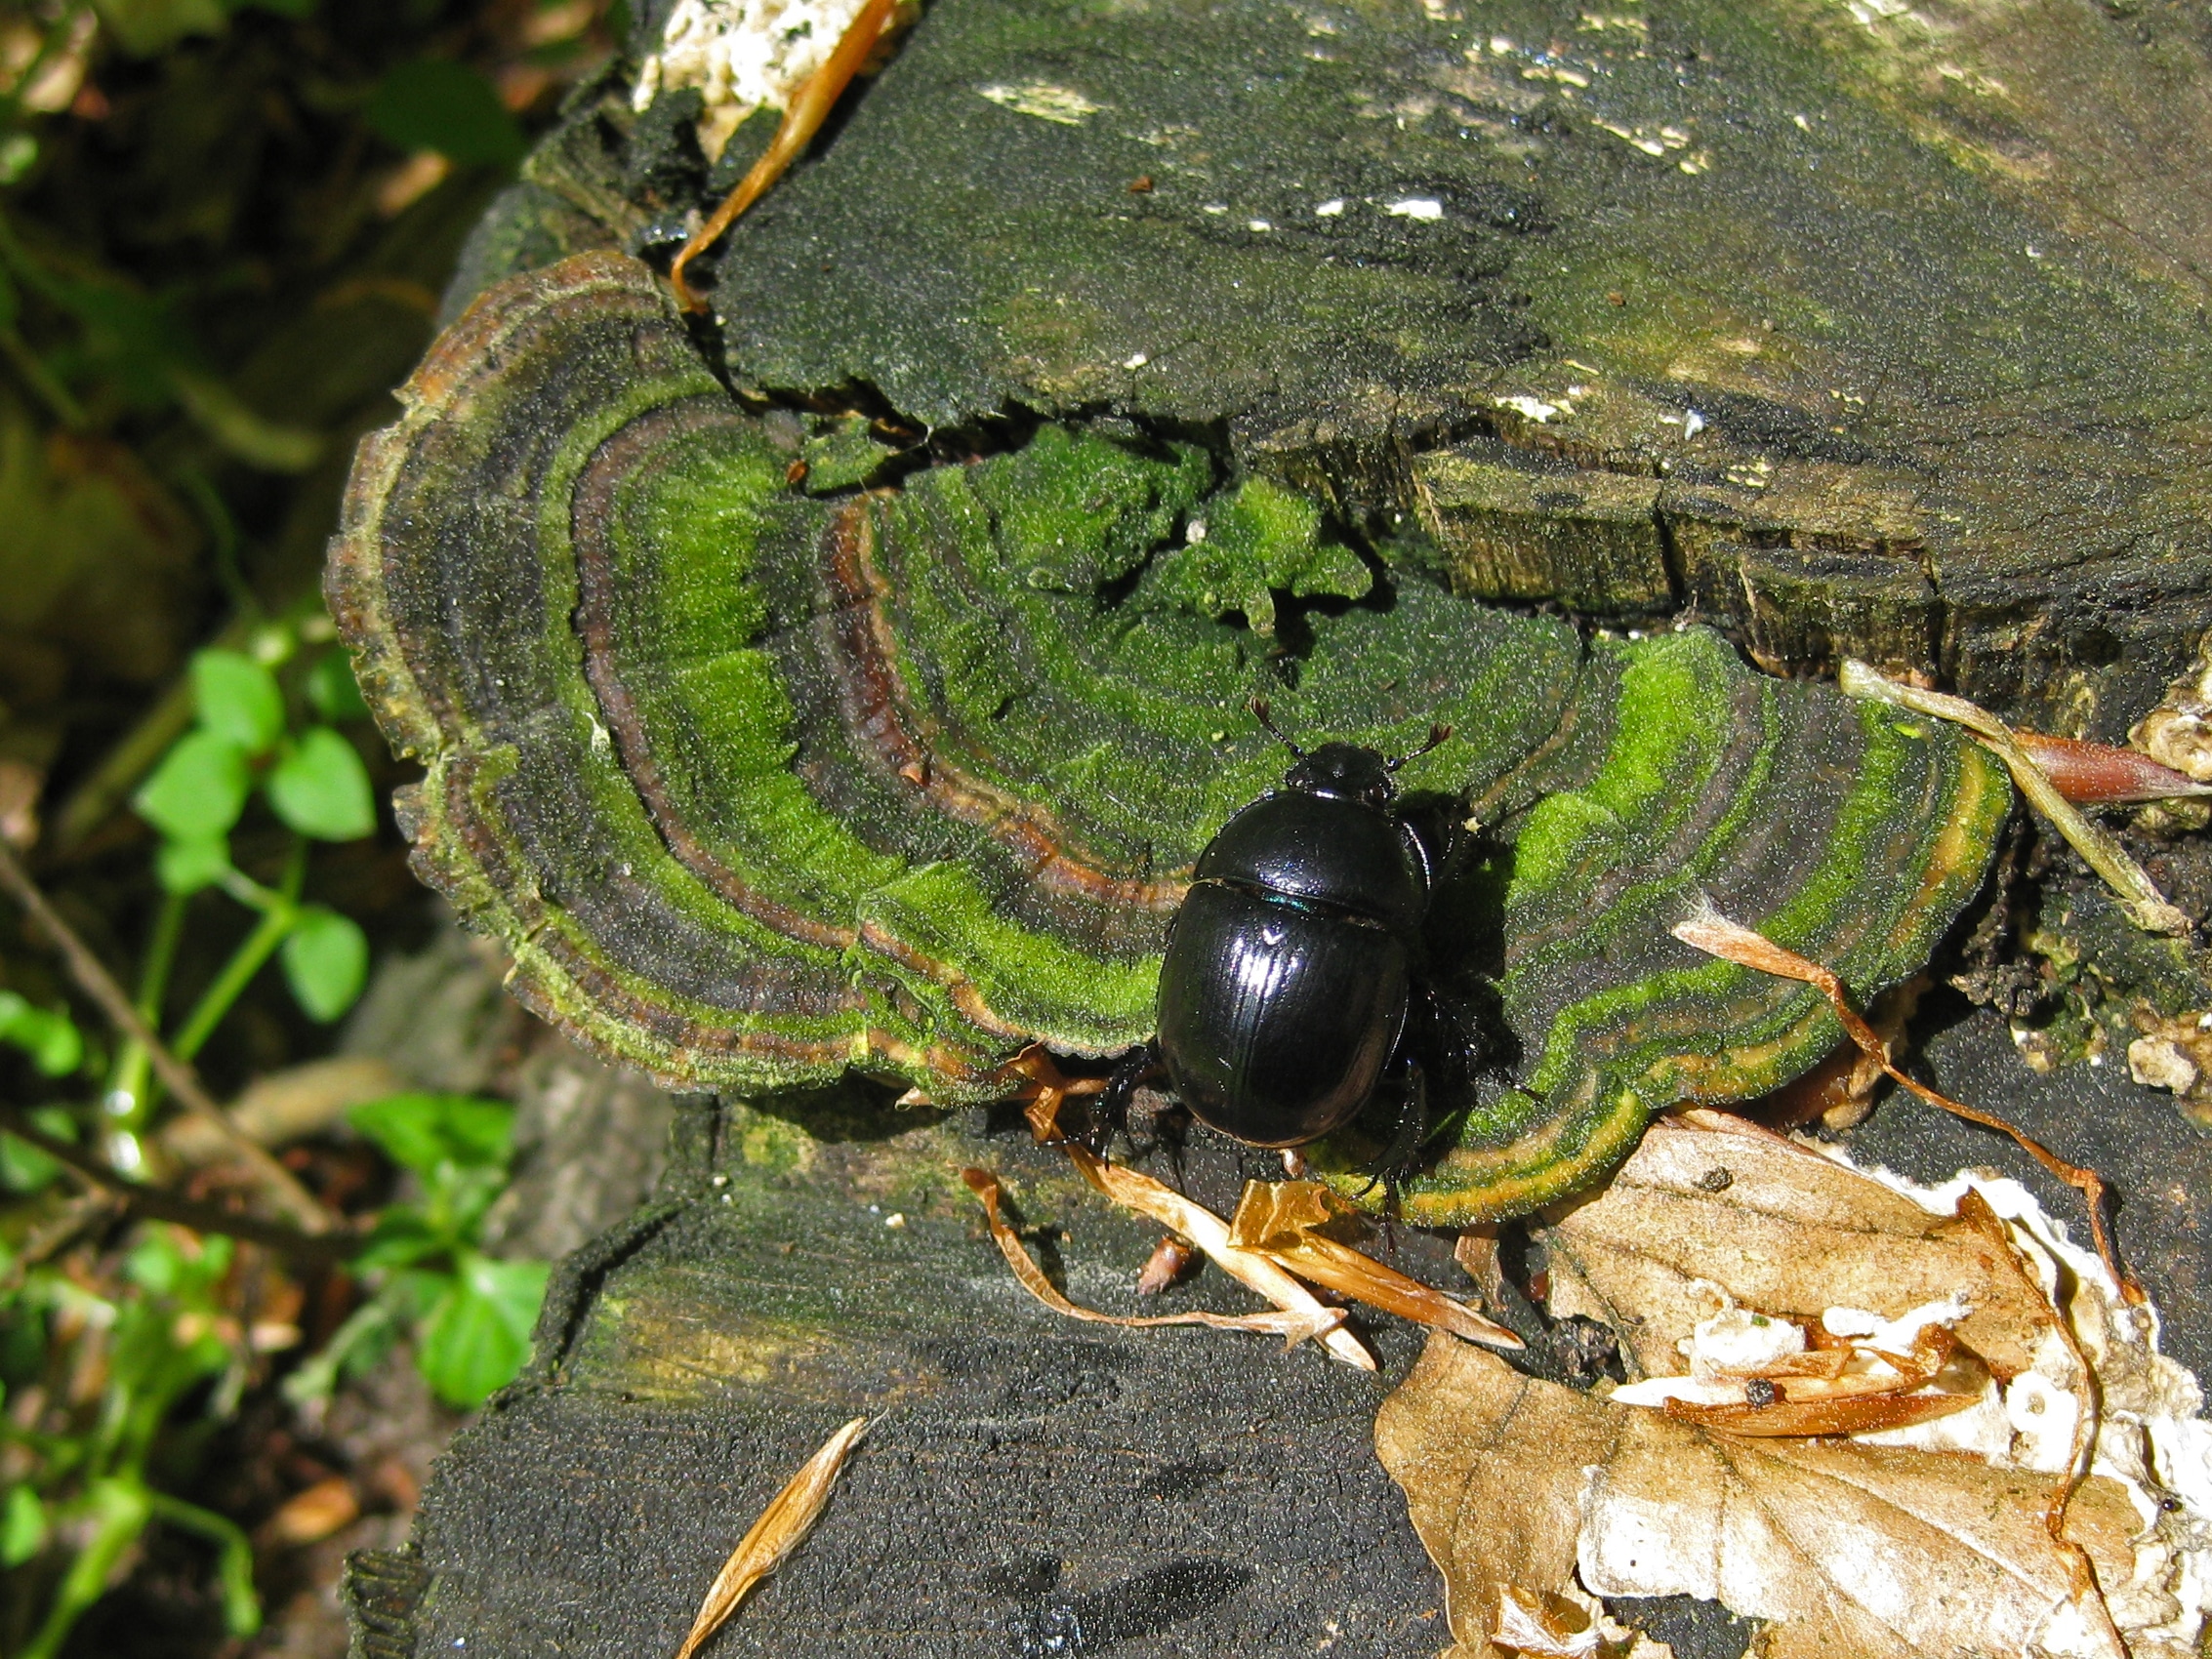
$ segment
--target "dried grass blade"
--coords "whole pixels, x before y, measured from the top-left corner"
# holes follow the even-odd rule
[[[1082,1174],[1107,1197],[1155,1220],[1192,1241],[1230,1275],[1288,1312],[1327,1311],[1307,1287],[1266,1256],[1240,1248],[1231,1241],[1228,1224],[1210,1211],[1161,1183],[1126,1167],[1107,1164],[1078,1145],[1064,1148]],[[1341,1327],[1326,1331],[1320,1340],[1332,1356],[1363,1370],[1376,1370],[1376,1361],[1355,1335]]]
[[[1907,1427],[1959,1412],[1978,1404],[1979,1395],[1946,1394],[1929,1395],[1874,1395],[1803,1400],[1780,1399],[1763,1406],[1747,1402],[1710,1405],[1674,1398],[1665,1401],[1664,1415],[1704,1429],[1748,1437],[1790,1437],[1849,1435]]]
[[[1384,1265],[1351,1245],[1318,1231],[1319,1226],[1339,1219],[1329,1191],[1317,1183],[1248,1183],[1229,1230],[1231,1243],[1266,1256],[1300,1277],[1396,1315],[1468,1340],[1501,1349],[1520,1350],[1526,1346],[1514,1333],[1431,1286]]]
[[[1871,1057],[1878,1059],[1886,1075],[1926,1102],[1964,1119],[2003,1132],[2052,1174],[2083,1194],[2096,1250],[2127,1302],[2138,1307],[2148,1300],[2146,1292],[2119,1264],[2104,1219],[2106,1186],[2096,1171],[2065,1161],[2007,1120],[1946,1097],[1897,1069],[1879,1035],[1851,1005],[1846,989],[1834,971],[1802,956],[1727,918],[1707,905],[1672,929],[1676,938],[1721,959],[1811,985],[1825,996],[1853,1041]]]
[[[708,303],[689,287],[684,268],[722,236],[732,223],[772,186],[812,139],[853,77],[861,71],[895,14],[894,0],[868,0],[843,33],[831,56],[793,96],[769,146],[698,231],[685,244],[671,265],[670,279],[680,306],[687,311],[704,311]]]
[[[2005,762],[2019,788],[2119,896],[2130,919],[2147,932],[2186,936],[2192,927],[2186,914],[2166,902],[2145,872],[2114,839],[2082,816],[2025,749],[2008,726],[1968,700],[1911,687],[1888,678],[1864,663],[1847,659],[1839,671],[1839,685],[1848,694],[1879,701],[1966,727]]]
[[[1229,1316],[1202,1311],[1146,1316],[1114,1315],[1076,1305],[1063,1295],[1036,1264],[1001,1213],[999,1181],[991,1172],[972,1167],[963,1170],[963,1178],[983,1203],[991,1233],[1020,1283],[1039,1301],[1062,1315],[1080,1320],[1129,1327],[1202,1325],[1217,1329],[1251,1331],[1284,1336],[1288,1346],[1333,1331],[1344,1322],[1344,1312],[1314,1303],[1312,1311],[1295,1310]]]
[[[730,1617],[753,1587],[776,1570],[806,1535],[820,1516],[847,1457],[870,1424],[863,1416],[844,1423],[801,1468],[769,1504],[721,1567],[675,1659],[689,1659]]]

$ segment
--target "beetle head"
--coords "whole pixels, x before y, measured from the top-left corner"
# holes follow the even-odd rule
[[[1387,809],[1397,793],[1386,758],[1375,749],[1343,743],[1329,743],[1299,755],[1285,777],[1286,787],[1294,790],[1355,799],[1379,810]]]

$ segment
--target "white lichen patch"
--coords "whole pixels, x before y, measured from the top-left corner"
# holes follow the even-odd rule
[[[1592,125],[1603,132],[1618,139],[1639,152],[1655,158],[1662,158],[1686,148],[1691,141],[1690,133],[1676,125],[1664,125],[1652,130],[1640,125],[1626,125],[1602,116],[1592,116]],[[1698,165],[1684,171],[1702,171],[1709,163],[1709,153],[1700,152]]]
[[[633,106],[643,111],[660,94],[696,86],[706,102],[697,130],[701,146],[710,159],[717,159],[737,128],[758,108],[785,109],[793,96],[824,63],[864,7],[865,0],[678,0],[664,28],[661,49],[644,61],[633,93]],[[883,33],[892,35],[913,20],[911,9],[895,7]]]
[[[2131,746],[2199,782],[2212,782],[2212,632],[2200,643],[2197,661],[2170,686],[2163,700],[2129,732]]]
[[[1560,406],[1527,394],[1517,394],[1493,398],[1496,407],[1512,411],[1539,424],[1547,422],[1562,412]]]
[[[1041,80],[1032,80],[1018,83],[988,85],[978,89],[979,95],[989,101],[1021,114],[1061,125],[1080,126],[1102,107],[1073,89]]]
[[[2096,1377],[2085,1399],[2056,1333],[2031,1367],[2002,1391],[2013,1443],[1991,1461],[2049,1472],[2063,1470],[2071,1454],[2075,1420],[2085,1407],[2096,1414],[2088,1472],[2117,1480],[2126,1488],[2145,1529],[2134,1542],[2135,1567],[2130,1583],[2105,1589],[2132,1654],[2194,1653],[2212,1603],[2212,1431],[2198,1379],[2159,1351],[2160,1318],[2153,1306],[2128,1306],[2096,1252],[2082,1247],[2017,1181],[1963,1174],[1933,1190],[1878,1168],[1865,1171],[1938,1215],[1951,1214],[1969,1186],[2005,1221],[2011,1238],[2059,1308]],[[1873,1438],[1928,1445],[1905,1431]],[[2055,1631],[2047,1644],[2055,1653],[2069,1650]],[[1848,1164],[1839,1148],[1823,1153]]]

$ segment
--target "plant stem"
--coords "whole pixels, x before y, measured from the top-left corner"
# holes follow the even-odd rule
[[[95,1519],[91,1537],[74,1558],[56,1592],[48,1616],[29,1645],[21,1650],[20,1659],[54,1659],[77,1619],[107,1591],[107,1579],[131,1545],[138,1540],[151,1515],[144,1486],[137,1481],[109,1477],[95,1483],[88,1497]]]
[[[183,493],[192,501],[209,534],[213,559],[222,587],[240,616],[259,619],[264,610],[243,573],[238,559],[240,539],[237,524],[227,506],[205,472],[196,465],[185,465],[177,468],[173,476]]]
[[[229,1211],[133,1180],[100,1163],[79,1147],[44,1132],[20,1111],[0,1103],[0,1127],[64,1165],[93,1188],[114,1195],[130,1212],[185,1227],[199,1233],[233,1236],[305,1261],[320,1263],[343,1261],[350,1254],[352,1240],[333,1234],[309,1234]]]
[[[233,896],[262,910],[261,919],[210,986],[171,1042],[175,1052],[185,1061],[193,1058],[259,971],[297,925],[301,914],[297,900],[305,878],[306,841],[296,840],[280,887],[273,891],[242,878],[238,884],[225,883]]]
[[[58,948],[78,986],[100,1008],[122,1035],[144,1046],[154,1071],[187,1110],[207,1119],[227,1140],[281,1203],[310,1234],[328,1231],[336,1219],[278,1160],[242,1131],[212,1098],[194,1071],[168,1048],[147,1025],[104,966],[61,917],[33,881],[11,846],[0,840],[0,880]]]
[[[207,1538],[220,1548],[219,1575],[225,1597],[226,1629],[233,1638],[251,1637],[261,1628],[261,1610],[252,1576],[253,1551],[247,1535],[233,1522],[220,1515],[154,1489],[147,1491],[147,1503],[153,1517]]]
[[[185,895],[166,894],[143,963],[137,1010],[149,1028],[158,1028],[162,1003],[181,939],[187,902]],[[143,1127],[156,1101],[158,1085],[151,1080],[146,1049],[134,1040],[125,1043],[111,1068],[104,1104],[110,1116],[117,1118],[119,1127],[132,1133]]]
[[[61,381],[48,369],[15,328],[0,328],[0,347],[18,373],[62,425],[72,430],[83,430],[91,424],[84,407]]]

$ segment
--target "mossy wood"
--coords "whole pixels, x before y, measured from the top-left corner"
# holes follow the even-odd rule
[[[2203,389],[2212,383],[2212,24],[2184,0],[1843,5],[1839,0],[1532,0],[1296,6],[937,0],[834,133],[728,235],[716,301],[726,371],[742,385],[809,394],[858,385],[913,423],[966,427],[1012,411],[1180,424],[1370,527],[1418,527],[1460,591],[1633,619],[1693,606],[1776,667],[1829,667],[1843,653],[1924,670],[2033,726],[2116,738],[2187,660],[2212,593],[2212,472]],[[593,243],[638,248],[734,178],[774,120],[744,129],[712,181],[684,149],[681,94],[634,116],[619,69],[603,103],[579,108],[480,235],[468,284]]]
[[[1994,765],[1949,731],[1747,669],[1720,636],[1696,627],[1630,641],[1479,606],[1338,535],[1324,505],[1198,442],[1045,424],[1004,454],[909,470],[896,487],[818,496],[800,461],[831,446],[790,412],[741,405],[709,371],[652,271],[622,255],[592,252],[494,287],[449,331],[404,392],[406,418],[364,443],[328,590],[385,731],[429,773],[401,801],[421,871],[513,951],[516,993],[593,1045],[681,1086],[749,1094],[827,1083],[852,1068],[949,1102],[1004,1096],[1004,1063],[1029,1042],[1102,1057],[1147,1037],[1163,934],[1196,855],[1233,810],[1278,781],[1287,757],[1245,709],[1258,693],[1290,730],[1411,751],[1436,721],[1454,734],[1401,774],[1404,787],[1489,826],[1481,869],[1447,891],[1429,930],[1438,972],[1493,1003],[1486,1037],[1500,1077],[1448,1124],[1405,1197],[1411,1215],[1445,1224],[1520,1211],[1595,1179],[1665,1106],[1755,1096],[1815,1063],[1838,1036],[1812,991],[1700,957],[1667,933],[1698,893],[1843,973],[1862,996],[1916,971],[1979,882],[2011,792]],[[1324,1167],[1356,1169],[1387,1123],[1323,1150]]]

